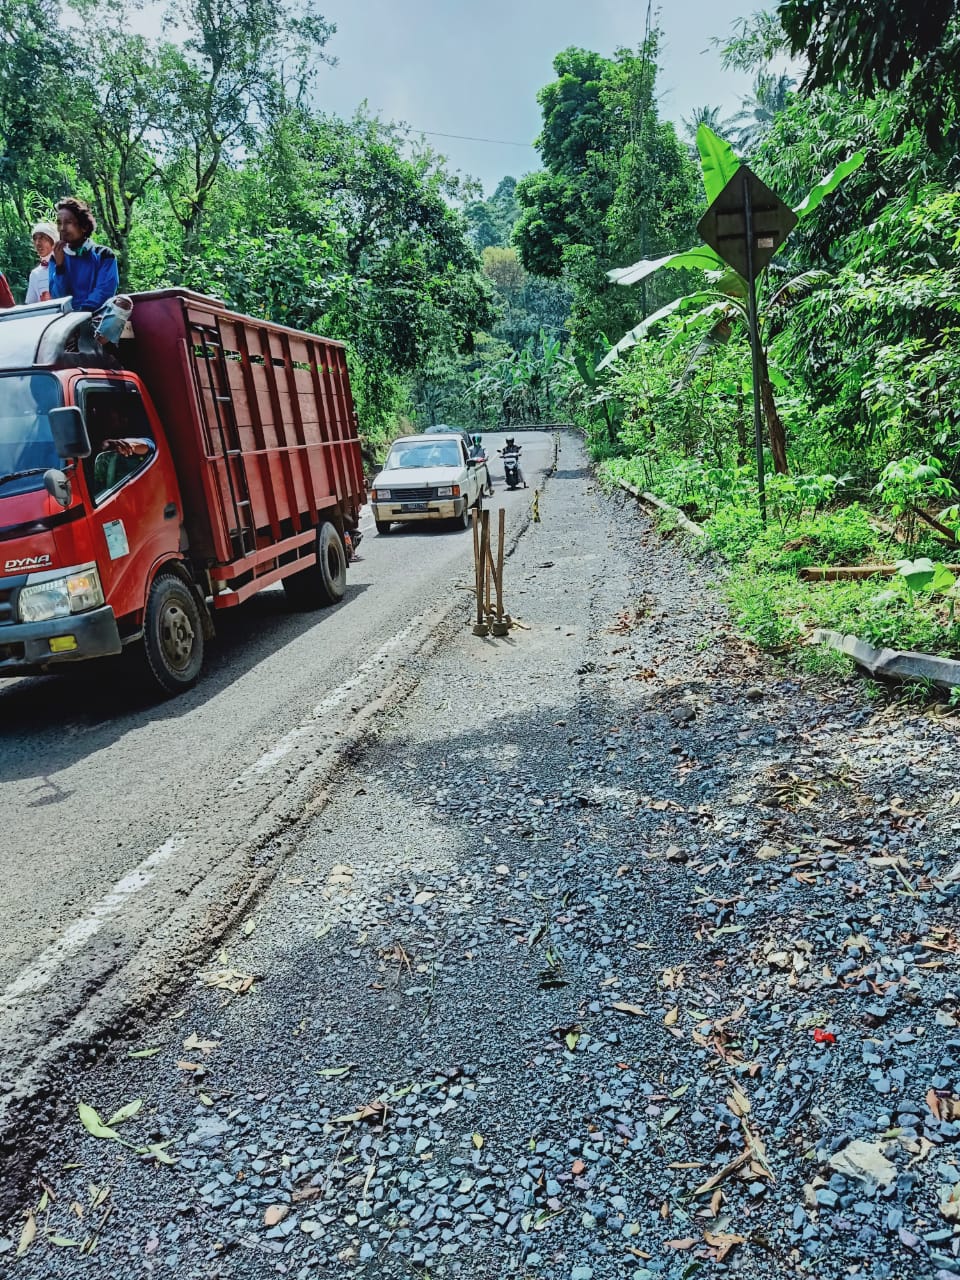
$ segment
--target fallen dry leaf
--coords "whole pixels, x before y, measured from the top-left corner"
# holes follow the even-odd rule
[[[717,1249],[716,1261],[721,1262],[736,1245],[746,1243],[746,1239],[743,1235],[730,1234],[721,1232],[715,1233],[705,1231],[704,1238],[709,1247]]]
[[[188,1052],[198,1050],[206,1056],[210,1054],[214,1048],[218,1047],[220,1041],[208,1040],[201,1040],[196,1033],[192,1033],[182,1043],[182,1048]]]
[[[887,1187],[896,1179],[897,1170],[895,1166],[883,1153],[879,1144],[855,1139],[830,1157],[828,1161],[831,1168],[845,1176],[858,1178],[869,1186]]]
[[[946,1199],[941,1201],[940,1207],[943,1215],[947,1220],[956,1223],[960,1223],[960,1184],[955,1184],[948,1189],[944,1187],[941,1192],[948,1191]]]
[[[623,1012],[637,1016],[646,1016],[646,1010],[640,1006],[627,1002],[613,1002],[610,1007],[611,1009]]]
[[[32,1244],[36,1236],[36,1220],[33,1213],[29,1212],[25,1223],[21,1233],[15,1257],[20,1257],[25,1254]]]
[[[696,1239],[691,1237],[671,1240],[665,1242],[665,1247],[679,1251],[684,1250],[688,1250],[698,1243]]]
[[[677,1023],[679,1016],[679,1006],[675,1006],[668,1011],[663,1020],[663,1021],[666,1026],[672,1026]]]
[[[693,1191],[693,1196],[698,1197],[712,1191],[729,1176],[750,1162],[752,1158],[752,1151],[748,1148],[742,1152]]]

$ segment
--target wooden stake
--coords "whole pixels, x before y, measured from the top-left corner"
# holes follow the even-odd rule
[[[484,621],[483,614],[483,581],[482,562],[480,554],[480,539],[479,514],[475,508],[472,516],[475,569],[475,585],[477,604],[477,624],[481,625]]]
[[[501,505],[498,515],[498,547],[496,580],[497,596],[497,620],[502,623],[503,617],[503,574],[505,531],[505,510]]]

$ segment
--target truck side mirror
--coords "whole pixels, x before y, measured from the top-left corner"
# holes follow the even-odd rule
[[[66,508],[70,506],[72,499],[72,493],[70,481],[63,471],[55,468],[50,468],[43,475],[44,486],[47,491],[62,507]]]
[[[55,448],[61,459],[90,457],[91,446],[84,418],[79,408],[75,406],[53,408],[48,411],[48,418]]]

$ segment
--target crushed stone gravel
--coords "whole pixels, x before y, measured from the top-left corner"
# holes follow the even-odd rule
[[[867,701],[862,684],[817,682],[760,656],[733,635],[710,564],[661,539],[633,504],[598,492],[576,439],[568,437],[541,511],[506,564],[506,605],[525,624],[504,641],[473,638],[465,621],[419,668],[416,693],[386,716],[367,752],[345,766],[336,790],[259,906],[137,1042],[111,1045],[67,1074],[46,1150],[0,1243],[23,1277],[143,1277],[462,1277],[466,1280],[675,1280],[697,1274],[939,1280],[960,1276],[960,800],[953,719]],[[85,1132],[76,1115],[78,1098],[108,1121],[123,1104],[144,1101],[107,1139]]]

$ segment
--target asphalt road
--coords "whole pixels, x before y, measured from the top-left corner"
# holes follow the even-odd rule
[[[33,1071],[67,1042],[81,1043],[162,985],[233,916],[254,884],[264,882],[285,831],[314,803],[367,718],[403,693],[403,660],[423,645],[472,579],[471,534],[435,525],[397,527],[389,537],[378,536],[366,511],[361,559],[351,567],[345,601],[318,614],[290,614],[280,590],[268,590],[218,620],[218,633],[198,687],[173,701],[157,703],[106,669],[0,683],[0,776],[6,820],[0,831],[0,877],[9,890],[0,901],[0,1088],[7,1098],[29,1089]],[[529,490],[506,492],[497,460],[492,467],[497,490],[486,506],[508,511],[508,531],[527,517],[534,486],[552,462],[553,437],[532,432],[521,439]],[[504,437],[491,434],[484,438],[493,451]]]

